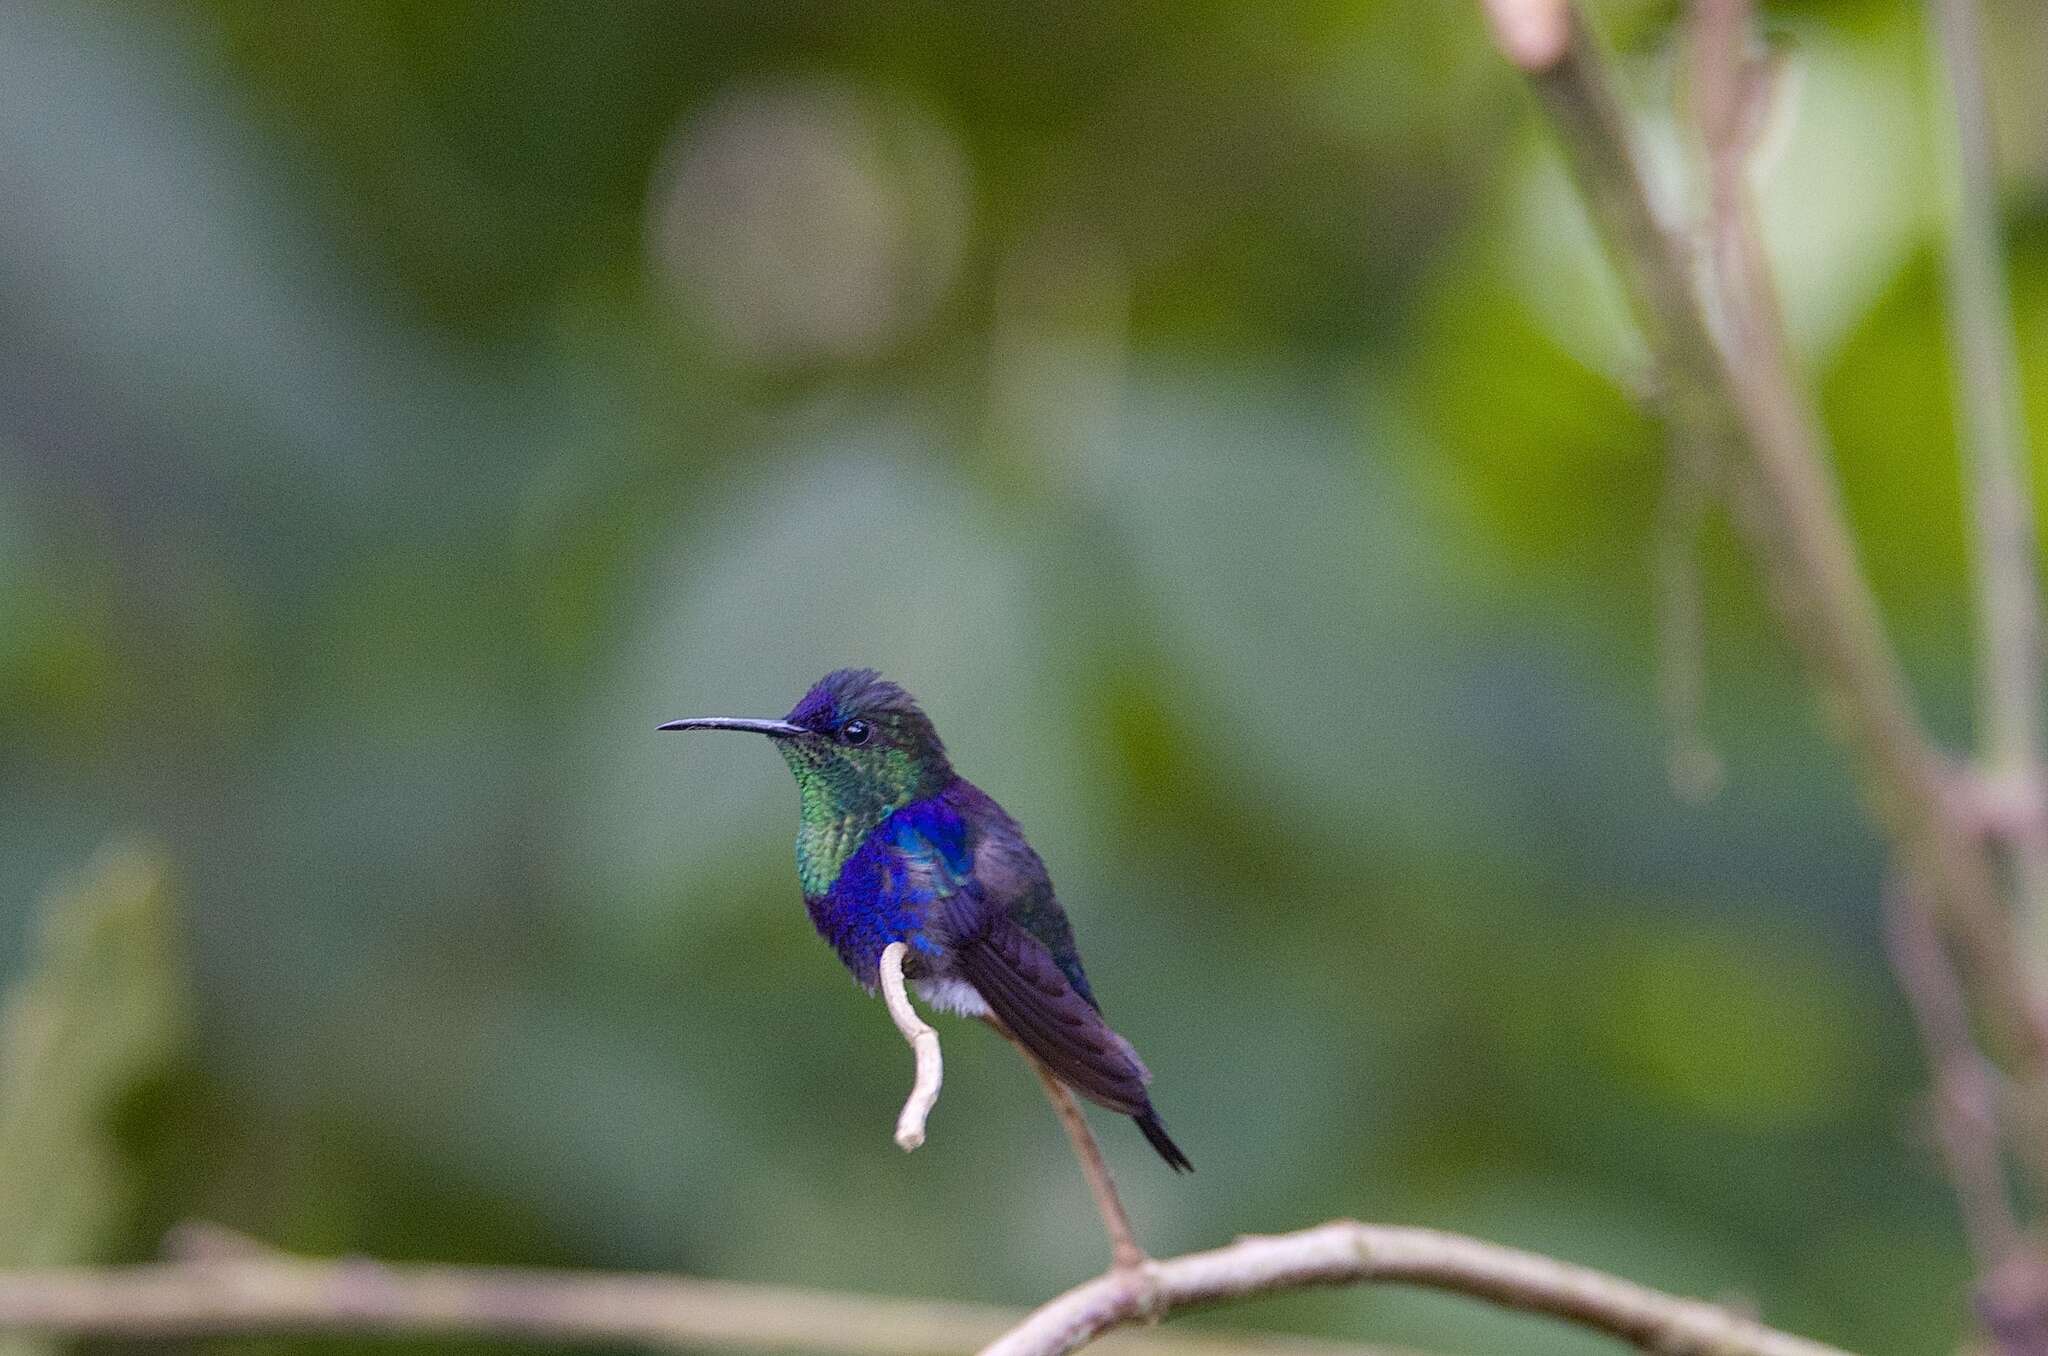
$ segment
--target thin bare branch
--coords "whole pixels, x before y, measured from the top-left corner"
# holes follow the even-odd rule
[[[1765,253],[1750,177],[1756,138],[1766,126],[1771,67],[1752,49],[1750,0],[1694,0],[1691,44],[1695,119],[1706,166],[1708,286],[1705,294],[1735,375],[1749,375],[1764,399],[1783,402],[1786,427],[1796,432],[1809,459],[1824,453],[1824,435],[1802,385],[1798,382],[1769,263]]]
[[[925,1140],[926,1121],[940,1094],[943,1073],[941,1049],[937,1032],[917,1014],[906,991],[903,970],[907,947],[900,941],[885,946],[880,961],[880,979],[885,1002],[898,1029],[913,1050],[915,1061],[914,1085],[900,1113],[894,1139],[906,1153],[919,1147]]]
[[[1990,1068],[1973,1042],[1965,996],[1929,916],[1902,884],[1895,883],[1886,890],[1886,941],[1891,963],[1904,992],[1927,1057],[1933,1089],[1935,1139],[1960,1205],[1963,1221],[1982,1274],[1987,1275],[2012,1254],[2022,1237],[2005,1178],[1996,1112],[1999,1096],[1996,1071]]]
[[[2018,889],[2019,915],[2036,989],[2048,988],[2048,804],[2042,783],[2042,627],[2027,433],[2020,394],[2000,218],[1992,124],[1984,75],[1981,17],[1975,0],[1929,0],[1929,20],[1947,91],[1946,121],[1945,248],[1949,329],[1954,352],[1959,440],[1969,481],[1977,600],[1980,759],[1985,775],[2019,791],[2025,809],[2004,832]]]
[[[1748,175],[1754,137],[1767,121],[1760,110],[1768,92],[1769,67],[1752,48],[1748,0],[1696,0],[1694,33],[1701,134],[1708,157],[1714,274],[1734,370],[1760,392],[1766,406],[1798,414],[1787,426],[1806,429],[1806,458],[1817,460],[1823,455],[1819,423],[1797,378],[1760,232]],[[2037,657],[2010,671],[1995,633],[1983,660],[1987,746],[1994,779],[1970,778],[1972,789],[2023,787],[1998,835],[2012,846],[2013,877],[2024,905],[2033,883],[2048,884],[2048,823],[2033,787],[2038,722],[2032,713],[2040,674]],[[1953,772],[1937,771],[1934,782],[1945,834],[1995,894],[2002,947],[2010,954],[1986,980],[2016,1007],[2003,1014],[2006,1034],[2039,1040],[2041,968],[2027,963],[2004,887],[1976,809],[1988,796],[1956,797]],[[1980,564],[1987,573],[2020,573],[2024,579],[1988,582],[1988,630],[2018,621],[2030,651],[2038,642],[2030,514],[2022,489],[2017,510],[2006,504],[1989,517],[2005,528],[2017,512],[2028,538],[2017,547],[2000,540]],[[2037,1181],[2048,1185],[2048,1101],[2037,1050],[2030,1056],[2023,1045],[2016,1049],[2020,1097],[1989,1100],[1984,1109],[2003,1111],[2012,1147]],[[1979,497],[2000,500],[2009,490],[1995,470]],[[1987,1145],[1993,1173],[2004,1172],[1995,1139]],[[1971,934],[1959,930],[1957,939],[1971,959]],[[1927,907],[1918,888],[1908,894],[1909,906]],[[1937,960],[1949,963],[1937,937]],[[1984,1201],[1964,1205],[1981,1213]]]
[[[982,1019],[994,1030],[1013,1045],[1036,1074],[1070,1141],[1071,1147],[1081,1167],[1112,1247],[1112,1269],[1123,1270],[1139,1266],[1147,1260],[1146,1252],[1138,1242],[1106,1162],[1084,1114],[1067,1087],[991,1013]]]
[[[1741,1314],[1544,1257],[1434,1230],[1336,1222],[1288,1235],[1242,1239],[1225,1248],[1110,1271],[1024,1316],[991,1306],[878,1298],[665,1276],[297,1258],[213,1229],[191,1235],[201,1255],[189,1260],[110,1268],[61,1268],[0,1272],[0,1330],[64,1337],[181,1338],[290,1333],[487,1336],[544,1341],[812,1350],[866,1356],[909,1356],[976,1349],[1016,1356],[1070,1351],[1126,1324],[1155,1321],[1181,1308],[1311,1286],[1376,1282],[1429,1287],[1555,1318],[1674,1356],[1844,1356],[1836,1349],[1776,1332]],[[1389,1351],[1264,1334],[1115,1334],[1103,1350],[1145,1356],[1270,1352],[1278,1356],[1397,1356]]]
[[[1978,1270],[1977,1311],[2001,1356],[2039,1356],[2048,1350],[2048,1266],[2022,1230],[2013,1203],[2000,1136],[2001,1079],[1974,1044],[1966,999],[1930,916],[1903,885],[1895,882],[1886,892],[1887,948],[1930,1064],[1935,1142],[1955,1194]]]
[[[2048,1351],[2048,1272],[2037,1255],[2027,1251],[2016,1252],[1980,1280],[1977,1295],[1977,1311],[2000,1356],[2041,1356]]]
[[[1665,415],[1673,427],[1717,450],[1732,465],[1736,519],[1764,576],[1771,603],[1860,761],[1873,811],[1957,938],[1977,995],[2005,1056],[2025,1069],[2030,1098],[2041,1101],[2042,1031],[2016,958],[1999,880],[1982,842],[1953,811],[1945,761],[1923,733],[1856,556],[1826,464],[1823,441],[1780,341],[1764,279],[1746,258],[1735,284],[1747,328],[1739,355],[1718,341],[1686,252],[1658,219],[1602,55],[1576,7],[1570,7],[1567,46],[1552,64],[1529,71],[1529,84],[1556,133],[1593,222],[1623,282],[1634,316],[1657,366]]]
[[[1147,1260],[1147,1254],[1137,1241],[1104,1157],[1083,1112],[1068,1089],[1044,1065],[1025,1052],[1067,1134],[1080,1163],[1111,1243],[1113,1268],[1124,1269],[1140,1266]]]
[[[1246,1238],[1222,1249],[1147,1263],[1136,1270],[1114,1272],[1076,1288],[1036,1309],[1025,1322],[983,1350],[982,1356],[1059,1356],[1124,1323],[1151,1321],[1185,1307],[1303,1287],[1368,1282],[1409,1284],[1443,1290],[1558,1319],[1672,1356],[1844,1356],[1836,1348],[1788,1335],[1712,1304],[1663,1294],[1624,1280],[1545,1257],[1437,1231],[1339,1221],[1288,1235]]]
[[[1674,793],[1689,802],[1710,800],[1723,783],[1723,765],[1705,729],[1706,670],[1699,540],[1713,499],[1715,472],[1712,454],[1688,439],[1673,438],[1654,547],[1658,625],[1658,689],[1667,742],[1667,774]]]
[[[1022,1315],[994,1306],[871,1297],[664,1276],[304,1259],[270,1250],[250,1240],[208,1229],[198,1240],[203,1254],[195,1259],[121,1267],[0,1271],[0,1330],[70,1338],[174,1339],[287,1333],[480,1336],[548,1342],[817,1351],[862,1356],[924,1356],[973,1350],[1014,1326]],[[1223,1356],[1264,1352],[1277,1356],[1404,1356],[1394,1351],[1263,1335],[1216,1332],[1185,1335],[1127,1334],[1111,1345],[1126,1356]]]

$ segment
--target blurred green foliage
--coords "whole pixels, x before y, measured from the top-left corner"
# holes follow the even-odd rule
[[[1103,1127],[1147,1242],[1173,1251],[1349,1212],[1467,1229],[1692,1292],[1748,1296],[1777,1323],[1876,1354],[1934,1351],[1962,1328],[1969,1268],[1918,1128],[1921,1069],[1873,939],[1880,853],[1726,531],[1706,534],[1710,732],[1732,775],[1718,801],[1687,807],[1662,785],[1649,564],[1664,449],[1633,399],[1642,374],[1576,207],[1470,6],[1315,0],[1273,5],[189,3],[72,7],[0,5],[0,872],[0,970],[30,971],[31,901],[117,835],[151,833],[175,866],[191,958],[198,1054],[119,1120],[141,1186],[62,1251],[136,1256],[188,1214],[309,1250],[687,1269],[717,1276],[1030,1302],[1096,1262],[1087,1197],[1031,1081],[983,1032],[947,1026],[949,1082],[926,1148],[905,1159],[887,1137],[905,1073],[901,1042],[808,933],[789,865],[789,782],[764,750],[658,739],[658,720],[701,711],[777,714],[826,668],[873,663],[924,697],[963,768],[1018,814],[1051,864],[1111,1013],[1153,1062],[1162,1110],[1202,1170],[1171,1182],[1120,1125]],[[1913,7],[1840,0],[1770,9],[1801,90],[1762,193],[1794,330],[1825,407],[1865,556],[1935,725],[1966,738],[1967,598],[1931,217],[1925,66]],[[2048,144],[2036,12],[1995,4],[2019,323],[2034,427],[2048,428]],[[1584,1338],[1465,1305],[1378,1290],[1288,1297],[1225,1317],[1457,1351],[1593,1352]],[[1603,7],[1658,164],[1674,169],[1672,5]]]
[[[0,1265],[51,1265],[103,1256],[118,1244],[149,1193],[141,1174],[147,1159],[122,1142],[121,1130],[139,1108],[149,1106],[186,1063],[191,1032],[187,979],[176,933],[177,921],[159,854],[135,844],[102,851],[83,878],[54,893],[43,905],[26,972],[11,985],[0,1013]],[[0,1339],[0,1350],[19,1354],[48,1350],[44,1343],[13,1337]]]

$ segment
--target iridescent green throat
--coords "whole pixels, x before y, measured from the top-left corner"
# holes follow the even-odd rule
[[[866,808],[858,812],[835,811],[824,796],[807,785],[802,788],[803,807],[796,847],[797,871],[805,897],[816,897],[828,892],[849,859],[869,833],[882,822],[893,807]]]
[[[777,745],[798,780],[801,806],[796,852],[799,881],[807,898],[826,894],[869,833],[897,809],[915,799],[925,778],[911,757],[902,750],[881,750],[857,763],[842,757],[818,757],[798,741],[780,741]]]

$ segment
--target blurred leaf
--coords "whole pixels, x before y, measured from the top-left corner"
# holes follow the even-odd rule
[[[0,1264],[41,1265],[92,1260],[114,1241],[136,1192],[113,1128],[124,1100],[167,1069],[187,1039],[190,1019],[164,862],[147,847],[117,844],[106,849],[78,882],[49,896],[28,972],[13,985],[0,1012]],[[0,1352],[27,1352],[45,1348],[19,1338],[0,1345]]]
[[[1516,566],[1558,569],[1586,582],[1640,579],[1662,471],[1661,439],[1617,384],[1586,366],[1551,334],[1492,266],[1476,265],[1460,270],[1433,297],[1423,317],[1425,337],[1408,382],[1409,399],[1440,446],[1433,472]]]
[[[1761,937],[1753,922],[1738,926],[1637,926],[1615,935],[1598,963],[1609,971],[1587,1040],[1591,1056],[1612,1070],[1619,1084],[1646,1098],[1661,1101],[1705,1119],[1758,1130],[1799,1125],[1838,1115],[1859,1100],[1854,1096],[1869,1068],[1853,1022],[1856,1005],[1825,947],[1782,928]]]
[[[1903,639],[1958,658],[1968,646],[1960,601],[1967,596],[1967,547],[1952,398],[1952,359],[1945,328],[1937,262],[1930,250],[1913,260],[1840,347],[1818,390],[1839,463],[1845,503],[1862,544],[1866,572]]]
[[[1278,376],[1152,364],[1135,375],[1124,395],[1124,420],[1116,438],[1075,469],[1125,551],[1159,627],[1168,670],[1158,675],[1187,730],[1226,730],[1229,738],[1198,744],[1204,756],[1282,804],[1311,828],[1338,803],[1345,818],[1364,812],[1378,832],[1439,830],[1445,818],[1474,823],[1474,789],[1446,779],[1442,738],[1470,719],[1454,709],[1461,692],[1419,678],[1439,666],[1456,670],[1463,633],[1444,596],[1444,571],[1430,544],[1441,525],[1387,465],[1413,448],[1413,433],[1387,412],[1376,389],[1361,396],[1353,418],[1323,388]],[[1339,710],[1375,712],[1371,719],[1322,719]]]

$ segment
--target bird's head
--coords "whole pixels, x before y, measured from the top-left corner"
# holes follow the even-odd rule
[[[768,735],[799,780],[806,815],[840,816],[888,811],[940,790],[953,777],[950,763],[932,724],[907,692],[870,669],[841,669],[819,680],[782,720],[713,717],[676,720],[658,727],[663,730],[738,730]]]

